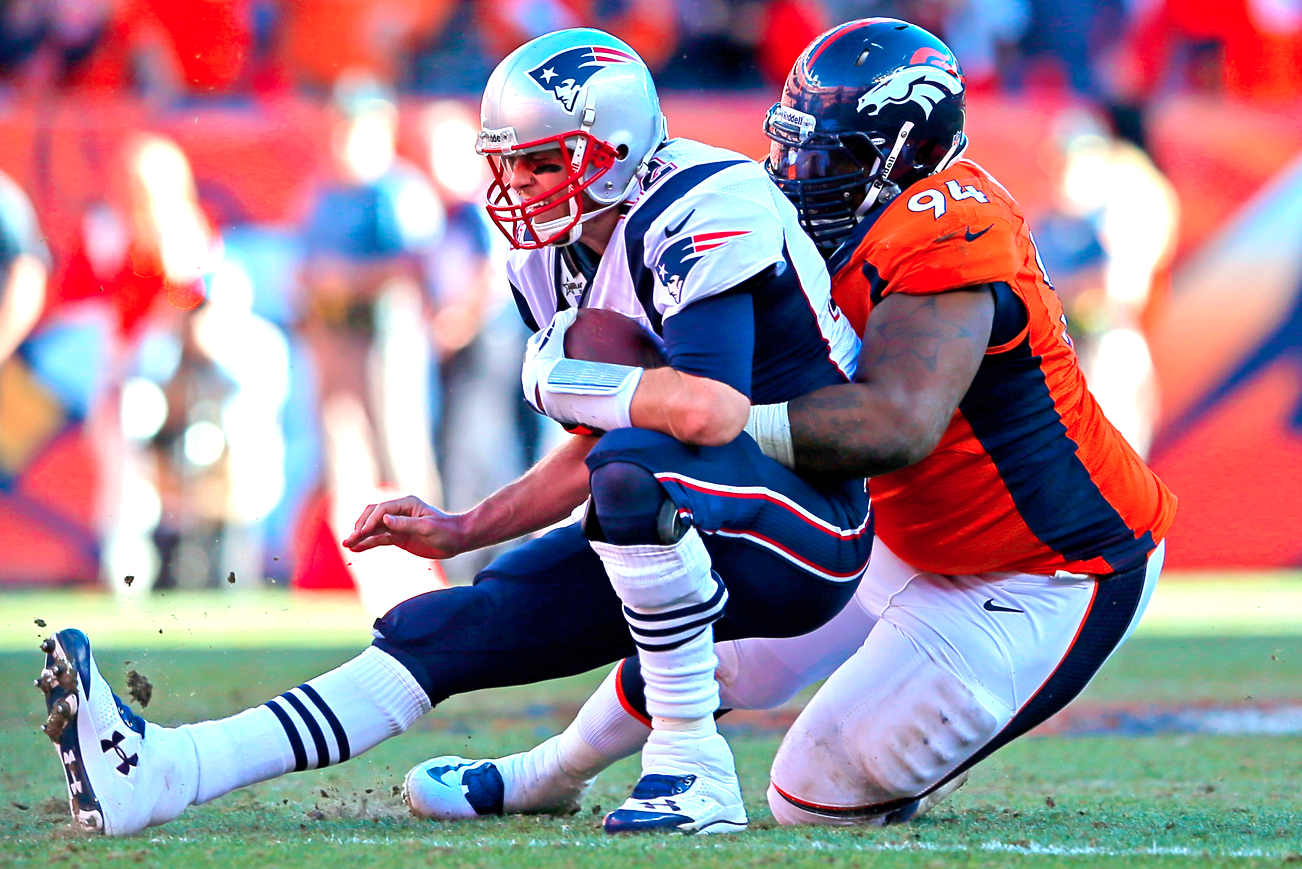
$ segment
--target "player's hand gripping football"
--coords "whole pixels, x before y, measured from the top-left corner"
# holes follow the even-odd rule
[[[535,333],[527,342],[522,369],[522,384],[525,400],[538,412],[548,416],[563,424],[573,424],[574,420],[558,418],[553,407],[549,412],[541,385],[546,383],[548,377],[555,365],[566,356],[564,350],[566,332],[576,319],[578,310],[572,308],[558,311],[548,326]]]
[[[580,309],[565,309],[557,313],[547,327],[534,335],[527,344],[522,373],[522,385],[525,397],[532,407],[576,433],[589,433],[631,426],[631,404],[644,372],[643,367],[600,358],[576,358],[566,353],[567,334],[578,322],[580,332],[585,321],[591,327],[592,321],[580,320]],[[639,335],[643,330],[636,323],[612,312],[605,312],[610,316],[627,321]],[[596,315],[597,311],[585,311],[590,316]],[[620,346],[625,350],[636,348]]]
[[[354,552],[361,552],[381,546],[394,545],[420,557],[435,559],[449,558],[468,550],[464,526],[461,514],[449,514],[432,507],[414,496],[407,496],[399,499],[368,505],[355,523],[353,533],[342,541],[344,546]]]

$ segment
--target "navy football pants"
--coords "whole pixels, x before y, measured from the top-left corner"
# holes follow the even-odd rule
[[[682,516],[700,530],[715,569],[730,592],[723,618],[714,625],[715,640],[800,635],[821,626],[848,602],[868,561],[873,535],[863,483],[816,488],[762,453],[746,434],[723,447],[690,447],[657,432],[629,428],[606,433],[587,459],[590,470],[614,461],[635,464],[655,474]],[[600,562],[578,525],[570,525],[533,540],[493,561],[476,578],[474,585],[429,592],[400,604],[376,622],[377,646],[407,666],[435,704],[450,696],[472,690],[529,683],[576,674],[637,654],[622,609]]]

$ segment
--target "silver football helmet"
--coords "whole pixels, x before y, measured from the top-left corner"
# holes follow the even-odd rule
[[[487,193],[488,214],[516,248],[533,249],[549,244],[568,245],[579,239],[584,221],[624,201],[645,169],[647,161],[666,137],[666,125],[653,81],[645,64],[626,43],[596,29],[568,29],[540,36],[515,50],[499,64],[490,77],[483,96],[476,152],[488,158],[494,179]],[[510,186],[510,157],[559,148],[567,172],[564,180],[548,190],[523,200]],[[563,204],[565,214],[542,221],[541,216]],[[585,196],[595,208],[585,208]]]

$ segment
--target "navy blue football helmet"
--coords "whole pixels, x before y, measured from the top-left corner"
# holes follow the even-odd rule
[[[835,249],[863,217],[919,179],[941,170],[960,157],[965,148],[965,80],[955,56],[941,40],[922,28],[896,19],[874,18],[847,22],[817,37],[798,58],[786,82],[782,100],[769,111],[764,130],[773,143],[765,168],[798,210],[802,226],[826,254]]]

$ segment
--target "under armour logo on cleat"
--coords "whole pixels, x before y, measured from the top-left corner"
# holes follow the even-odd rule
[[[677,812],[681,811],[680,806],[672,799],[665,798],[665,799],[642,801],[643,807],[648,810],[656,810],[663,809],[669,811]]]
[[[111,739],[101,739],[101,750],[106,753],[112,751],[116,752],[121,761],[116,767],[117,771],[124,776],[128,776],[132,767],[138,766],[138,754],[127,755],[120,745],[124,739],[124,735],[115,730]]]

